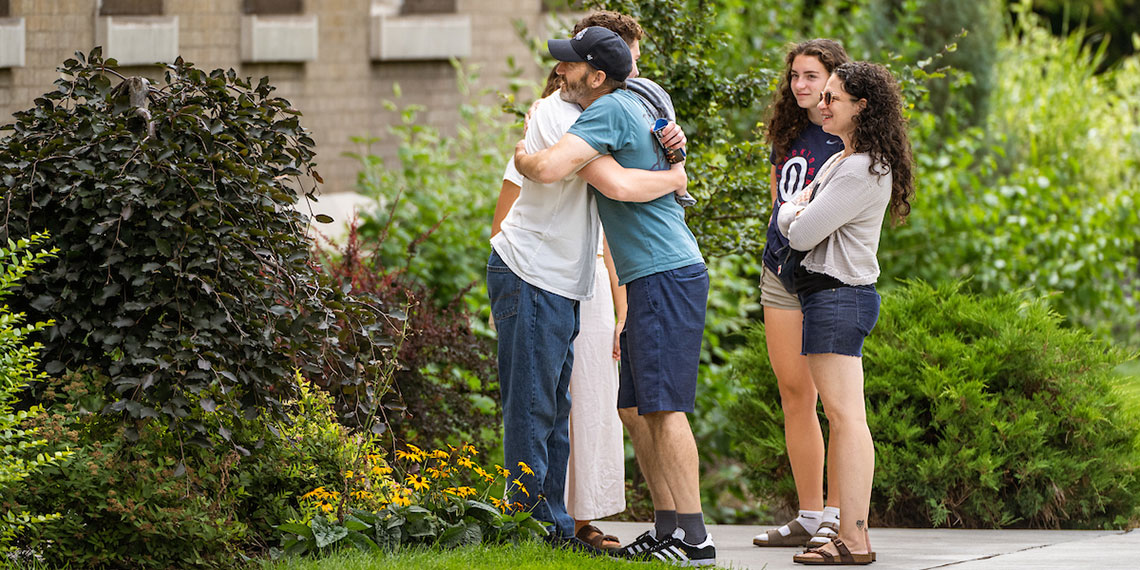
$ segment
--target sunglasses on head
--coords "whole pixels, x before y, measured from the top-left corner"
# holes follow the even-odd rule
[[[829,106],[835,101],[840,100],[840,95],[830,91],[820,92],[820,100]]]

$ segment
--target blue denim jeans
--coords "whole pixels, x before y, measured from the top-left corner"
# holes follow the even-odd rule
[[[509,500],[520,502],[532,509],[535,518],[548,524],[552,533],[564,537],[574,536],[574,520],[566,513],[565,494],[569,454],[569,420],[570,406],[569,387],[573,358],[573,342],[579,331],[579,302],[535,287],[523,281],[509,269],[493,250],[487,265],[487,285],[498,336],[498,369],[504,424],[504,460],[512,481],[517,478],[527,490],[524,494],[508,482],[508,488],[514,490]],[[533,471],[533,476],[522,473],[521,461]]]

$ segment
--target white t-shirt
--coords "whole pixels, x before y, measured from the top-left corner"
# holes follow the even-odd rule
[[[519,185],[521,189],[518,198],[501,224],[501,232],[491,239],[492,246],[509,268],[521,279],[531,285],[568,298],[581,301],[593,297],[595,259],[599,245],[599,220],[593,194],[586,189],[587,184],[575,172],[564,179],[550,184],[541,184],[522,177],[515,168],[512,160],[507,166],[504,178]],[[569,129],[581,113],[580,106],[562,100],[558,91],[540,101],[532,113],[526,135],[526,150],[532,153],[553,146]]]

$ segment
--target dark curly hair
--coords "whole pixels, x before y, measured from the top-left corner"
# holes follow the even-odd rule
[[[913,160],[900,88],[892,73],[881,65],[867,62],[844,63],[835,69],[834,74],[843,84],[843,89],[854,98],[866,100],[866,107],[854,117],[855,130],[851,137],[852,152],[868,153],[872,160],[869,170],[871,174],[882,175],[892,172],[892,188],[889,206],[893,224],[903,223],[911,210],[909,200],[914,196]]]
[[[612,11],[602,10],[588,15],[578,22],[572,30],[573,35],[588,27],[595,26],[606,28],[618,34],[628,45],[643,38],[644,32],[637,20],[630,16]],[[556,67],[550,71],[543,91],[539,98],[544,98],[561,87],[561,77],[556,74]]]
[[[813,39],[795,45],[790,48],[785,58],[786,63],[784,76],[781,81],[772,104],[766,134],[766,138],[776,156],[784,156],[788,151],[795,140],[809,124],[808,111],[798,106],[792,90],[791,81],[792,66],[796,56],[805,55],[816,57],[830,75],[839,65],[851,60],[840,43],[829,39]]]

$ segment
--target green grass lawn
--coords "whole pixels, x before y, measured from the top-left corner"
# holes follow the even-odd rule
[[[379,556],[361,552],[348,550],[321,558],[302,558],[276,562],[264,562],[257,566],[258,570],[403,570],[407,569],[428,570],[475,570],[530,569],[569,570],[588,568],[629,570],[635,567],[653,568],[665,566],[656,564],[639,564],[617,559],[592,557],[572,552],[552,549],[541,543],[528,542],[515,546],[478,546],[449,550],[408,550]]]

